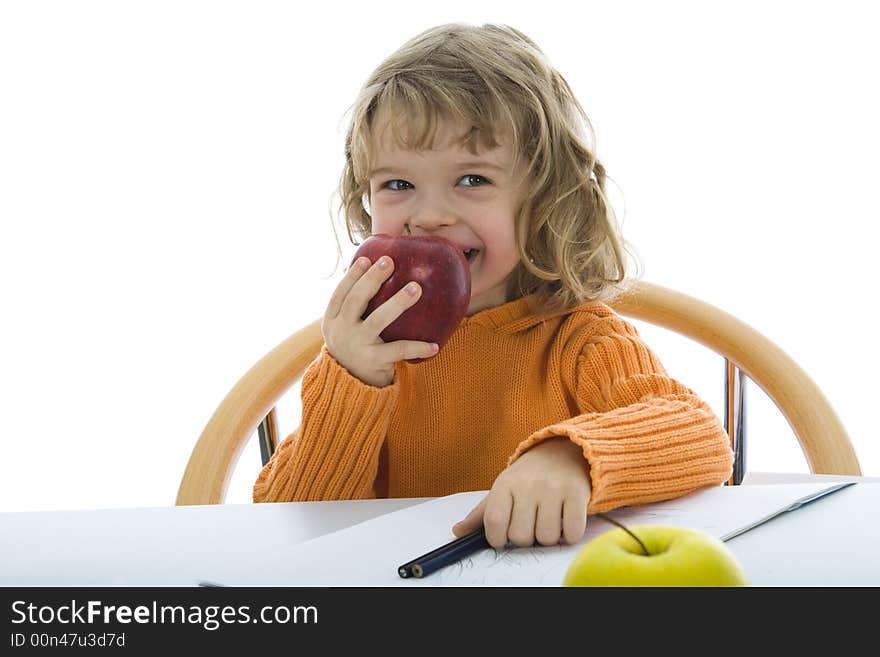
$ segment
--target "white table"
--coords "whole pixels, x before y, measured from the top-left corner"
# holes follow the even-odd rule
[[[424,502],[431,498],[249,505],[196,506],[76,511],[0,513],[0,586],[197,586],[207,572],[218,572],[224,562],[246,563],[275,558],[283,548],[383,514]],[[857,480],[865,484],[839,492],[801,512],[787,514],[728,542],[756,585],[880,585],[880,562],[877,546],[880,542],[880,479],[810,475],[753,474],[746,477],[744,485],[757,484]]]

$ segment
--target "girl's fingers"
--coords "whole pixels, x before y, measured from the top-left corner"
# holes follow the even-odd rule
[[[365,257],[360,257],[351,266],[332,294],[325,315],[325,319],[333,319],[340,313],[344,301],[355,284],[370,267],[370,263],[369,259]]]
[[[587,508],[588,498],[585,496],[574,498],[568,498],[563,502],[562,517],[562,531],[565,542],[570,545],[580,542],[584,535],[587,521]]]
[[[465,518],[460,521],[453,526],[452,531],[457,538],[471,533],[477,530],[483,523],[483,512],[488,498],[484,497],[477,506],[470,511]]]
[[[521,547],[525,547],[533,545],[535,541],[535,532],[537,508],[535,500],[530,497],[513,499],[513,506],[510,517],[510,522],[507,534],[510,541],[515,545]]]
[[[415,359],[426,359],[434,356],[439,351],[439,347],[435,348],[434,343],[430,343],[419,341],[400,340],[377,346],[383,363],[393,364],[402,360]]]
[[[339,313],[342,318],[352,323],[358,322],[365,312],[370,300],[376,295],[380,287],[391,274],[394,268],[394,264],[391,258],[387,256],[382,256],[365,271],[355,282],[344,299]]]
[[[513,499],[511,493],[506,490],[493,490],[487,499],[483,515],[483,520],[487,542],[496,549],[504,548],[508,541],[510,520],[513,507]]]
[[[373,333],[379,334],[402,314],[419,301],[421,294],[421,286],[415,282],[410,282],[402,288],[373,311],[364,321],[365,326]]]
[[[554,545],[558,544],[562,533],[562,519],[563,507],[562,500],[557,501],[547,501],[539,503],[536,515],[535,528],[535,538],[538,543],[545,546]]]

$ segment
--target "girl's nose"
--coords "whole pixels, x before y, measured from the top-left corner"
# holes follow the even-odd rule
[[[458,218],[451,212],[445,210],[433,209],[426,209],[413,215],[408,223],[411,233],[420,230],[430,232],[443,227],[450,226],[458,222]]]

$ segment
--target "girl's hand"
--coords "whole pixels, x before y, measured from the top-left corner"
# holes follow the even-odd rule
[[[475,531],[484,524],[487,541],[495,548],[503,548],[508,541],[519,547],[532,546],[536,541],[545,546],[558,544],[561,537],[569,544],[578,543],[585,532],[588,502],[590,498],[591,486],[588,464],[580,447],[566,438],[553,438],[545,441],[527,451],[497,477],[489,494],[461,521],[451,529],[459,537]]]
[[[367,257],[360,257],[350,268],[333,293],[322,321],[322,334],[328,350],[338,363],[364,383],[378,387],[388,386],[393,380],[396,362],[400,360],[431,357],[437,353],[428,342],[402,340],[386,343],[380,337],[380,333],[407,309],[417,302],[421,293],[420,285],[411,282],[375,310],[365,320],[361,320],[369,301],[392,272],[394,265],[390,257],[384,256],[373,265]],[[413,294],[407,290],[415,285]]]

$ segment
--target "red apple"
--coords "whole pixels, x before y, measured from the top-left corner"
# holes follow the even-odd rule
[[[394,262],[393,274],[384,281],[377,293],[369,302],[362,320],[412,280],[422,287],[421,297],[380,333],[382,341],[413,340],[437,343],[441,349],[462,320],[470,302],[471,283],[470,268],[462,247],[445,238],[424,236],[395,236],[380,234],[371,236],[360,245],[351,262],[364,255],[374,263],[383,255],[389,256]],[[417,363],[427,359],[406,359],[411,363]]]

